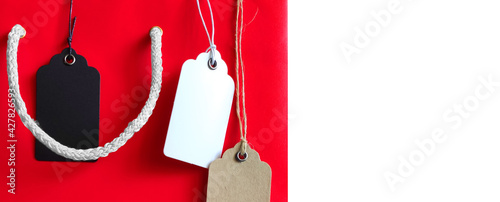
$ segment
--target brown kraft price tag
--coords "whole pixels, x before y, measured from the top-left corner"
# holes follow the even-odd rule
[[[235,157],[240,150],[241,142],[224,152],[223,156],[210,164],[209,169],[209,176],[207,190],[207,202],[266,202],[270,201],[271,181],[272,172],[270,166],[265,162],[261,161],[258,153],[249,147],[247,149],[247,159],[242,162]]]

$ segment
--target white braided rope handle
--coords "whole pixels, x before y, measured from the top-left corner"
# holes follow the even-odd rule
[[[17,56],[19,40],[26,34],[26,30],[20,25],[15,25],[12,29],[8,36],[7,57],[7,70],[10,89],[13,89],[13,96],[16,110],[22,122],[32,133],[36,139],[37,139],[51,150],[56,153],[67,158],[75,160],[95,160],[101,157],[106,157],[110,153],[116,151],[128,141],[132,137],[134,133],[139,131],[144,125],[150,117],[155,106],[161,89],[162,77],[162,63],[161,42],[162,30],[158,27],[154,27],[150,30],[151,44],[152,78],[149,96],[143,108],[137,118],[130,122],[123,132],[115,139],[101,147],[86,149],[78,149],[70,148],[58,142],[43,131],[27,113],[26,105],[22,99],[19,88],[18,80],[18,71]]]

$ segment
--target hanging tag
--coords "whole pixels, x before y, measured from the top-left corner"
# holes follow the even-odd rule
[[[37,71],[36,106],[36,119],[40,127],[48,134],[57,141],[66,146],[78,149],[96,148],[99,143],[99,113],[100,91],[100,76],[98,71],[94,68],[88,66],[85,58],[74,51],[69,56],[69,47],[60,53],[52,57],[49,65],[43,66]],[[36,139],[35,148],[35,159],[42,161],[72,161],[53,152]]]
[[[210,53],[203,53],[199,54],[196,60],[187,60],[182,67],[166,139],[164,150],[166,156],[196,165],[207,168],[210,163],[221,156],[230,112],[234,93],[234,83],[231,77],[227,73],[227,67],[219,52],[215,50],[216,69],[211,69],[209,65],[209,59]]]
[[[216,160],[210,164],[207,191],[207,202],[225,202],[229,201],[234,202],[247,202],[251,201],[256,202],[266,202],[270,201],[271,187],[271,177],[272,175],[270,166],[265,162],[261,161],[258,153],[249,147],[247,149],[247,157],[245,161],[241,161],[236,158],[236,156],[240,150],[241,143],[237,143],[235,147],[229,149],[223,154],[222,158]],[[243,155],[241,159],[245,158]]]

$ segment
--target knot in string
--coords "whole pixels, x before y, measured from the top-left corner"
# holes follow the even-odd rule
[[[211,44],[209,48],[205,51],[207,52],[210,51],[210,57],[209,55],[210,65],[213,67],[217,66],[216,65],[216,60],[214,59],[215,57],[216,46],[215,44]]]

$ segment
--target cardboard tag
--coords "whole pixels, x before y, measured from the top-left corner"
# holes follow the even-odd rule
[[[165,143],[164,152],[166,156],[199,166],[207,168],[211,162],[221,156],[222,151],[234,94],[234,83],[231,77],[227,73],[227,67],[219,52],[215,50],[215,58],[217,65],[215,70],[209,69],[208,63],[210,53],[203,53],[199,54],[196,60],[187,60],[182,67],[173,107],[169,126]]]
[[[36,119],[43,130],[58,142],[69,147],[80,149],[94,148],[98,146],[99,142],[99,113],[100,91],[100,73],[94,68],[88,66],[85,58],[77,54],[73,49],[72,54],[76,59],[73,65],[69,65],[64,62],[65,57],[69,52],[69,47],[60,53],[52,57],[49,65],[43,66],[37,71],[36,78]],[[36,139],[35,148],[35,159],[42,161],[74,161],[58,155],[50,150]]]
[[[247,149],[248,157],[246,161],[242,162],[236,159],[236,155],[240,149],[240,142],[236,146],[224,152],[223,157],[214,161],[209,167],[209,171],[207,193],[207,202],[225,202],[229,201],[234,202],[266,202],[270,201],[271,187],[271,180],[272,172],[270,166],[266,163],[260,160],[259,154],[254,150],[248,147]]]

